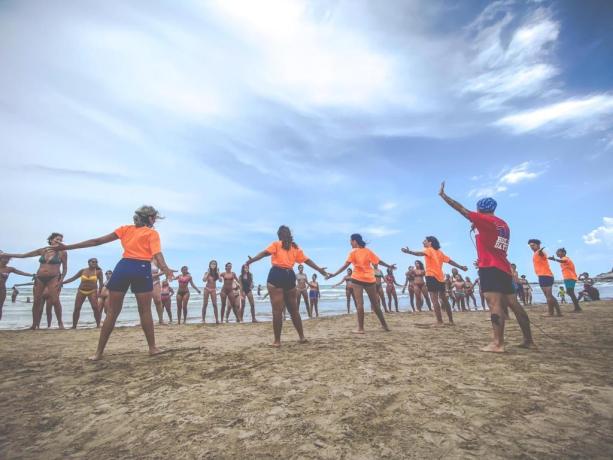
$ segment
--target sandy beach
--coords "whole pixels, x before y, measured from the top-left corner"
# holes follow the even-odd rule
[[[85,359],[95,350],[98,330],[56,331],[0,331],[1,393],[0,458],[14,458],[422,458],[611,458],[613,451],[613,302],[586,303],[584,314],[567,314],[562,318],[542,318],[543,305],[530,309],[538,352],[519,349],[520,333],[514,320],[508,322],[506,355],[488,355],[477,350],[488,341],[490,326],[487,313],[456,314],[457,326],[431,329],[432,317],[429,313],[387,315],[392,332],[383,333],[370,313],[366,318],[367,335],[354,336],[355,317],[346,315],[304,322],[309,344],[299,345],[289,320],[284,325],[284,345],[279,351],[266,346],[272,339],[271,323],[216,326],[212,325],[162,326],[156,328],[157,343],[170,351],[159,357],[148,358],[141,328],[118,328],[112,335],[104,362],[90,363]]]

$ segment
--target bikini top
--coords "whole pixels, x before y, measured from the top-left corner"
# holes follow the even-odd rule
[[[92,282],[96,282],[98,277],[97,274],[96,274],[89,276],[85,275],[85,273],[84,271],[80,278],[81,280],[81,281],[85,282],[89,281]]]
[[[54,252],[54,253],[53,257],[49,260],[46,259],[44,254],[40,256],[39,261],[39,263],[44,264],[60,264],[62,263],[59,252]]]
[[[7,278],[8,280],[9,274],[9,273],[0,273],[0,276],[6,280]]]
[[[182,275],[178,277],[178,282],[181,284],[188,284],[191,278],[191,275]]]

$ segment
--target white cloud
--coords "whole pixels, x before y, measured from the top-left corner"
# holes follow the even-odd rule
[[[549,130],[556,128],[564,128],[570,126],[575,126],[573,132],[583,132],[587,129],[596,129],[607,126],[610,128],[613,115],[613,94],[599,94],[580,98],[572,98],[564,101],[538,108],[524,111],[503,117],[497,121],[496,125],[509,128],[515,133],[524,133],[540,129]],[[602,126],[598,123],[602,121],[606,121]]]
[[[400,233],[400,230],[391,228],[384,226],[373,226],[367,227],[364,231],[366,235],[371,235],[375,237],[384,237],[389,236]]]
[[[585,243],[589,245],[604,244],[607,246],[613,246],[613,217],[603,217],[603,225],[596,228],[585,235],[583,235],[583,239]]]
[[[468,195],[471,197],[481,197],[492,196],[509,190],[509,186],[514,186],[522,182],[533,180],[543,174],[544,170],[536,170],[537,165],[528,161],[509,168],[504,168],[495,178],[495,180],[470,190]],[[517,193],[510,193],[509,196],[517,196]]]
[[[388,211],[393,209],[397,207],[398,205],[398,203],[394,202],[385,202],[380,206],[380,210],[383,211]]]

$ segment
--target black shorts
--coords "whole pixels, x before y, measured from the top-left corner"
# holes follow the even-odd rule
[[[352,278],[351,281],[352,284],[358,285],[364,287],[368,287],[373,286],[377,283],[376,282],[372,282],[370,283],[358,280]]]
[[[513,280],[512,275],[501,270],[495,267],[487,267],[485,268],[479,268],[478,270],[480,286],[480,290],[484,293],[489,292],[499,293],[507,295],[516,294],[513,284]]]
[[[538,276],[540,288],[541,287],[552,287],[554,283],[554,277],[550,276]]]
[[[291,269],[287,269],[279,267],[273,266],[270,271],[268,277],[267,282],[278,288],[286,290],[290,290],[296,287],[296,277],[294,271]]]
[[[114,269],[111,277],[106,286],[109,291],[122,292],[126,293],[129,287],[133,294],[151,292],[153,288],[152,274],[150,261],[146,260],[127,259],[125,258],[120,260]]]
[[[446,291],[446,287],[444,282],[442,282],[438,281],[435,277],[430,276],[426,276],[426,284],[428,292],[444,292]]]

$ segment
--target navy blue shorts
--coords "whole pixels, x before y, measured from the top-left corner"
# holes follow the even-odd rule
[[[542,287],[552,287],[554,283],[554,277],[550,276],[540,276],[538,277],[539,281],[539,285]]]
[[[135,294],[149,292],[153,291],[153,282],[152,278],[151,265],[149,261],[124,258],[120,260],[116,266],[110,279],[106,286],[109,291],[122,292],[127,292],[128,288],[131,288],[131,292]]]
[[[446,291],[446,287],[444,282],[442,282],[438,281],[435,277],[431,276],[426,276],[426,281],[427,291],[430,292],[444,292]]]
[[[281,288],[285,290],[290,290],[296,287],[296,277],[294,271],[291,269],[287,269],[279,267],[273,266],[270,271],[268,277],[267,282],[278,288]]]

